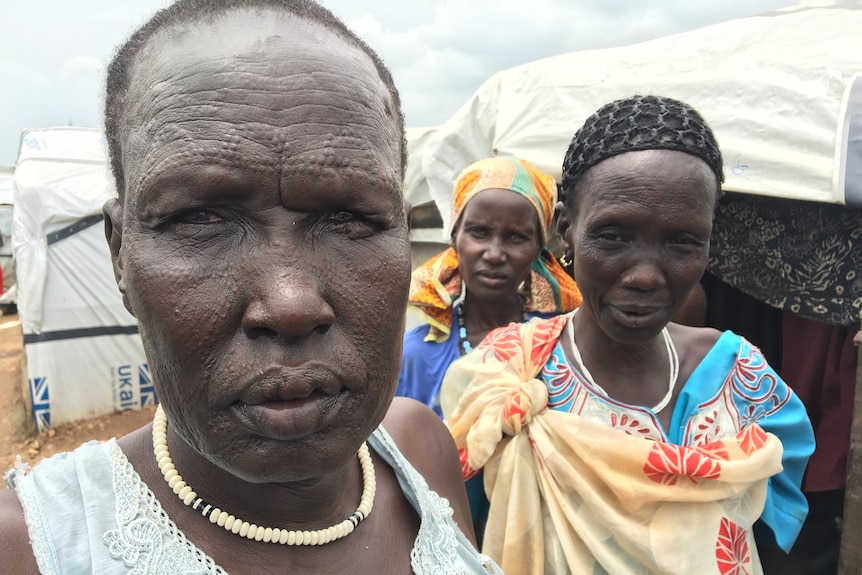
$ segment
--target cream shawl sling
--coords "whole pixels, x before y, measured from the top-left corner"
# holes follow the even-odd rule
[[[547,320],[535,320],[527,324],[513,324],[494,332],[473,352],[451,365],[443,386],[443,410],[460,453],[465,479],[484,469],[485,490],[491,504],[482,551],[496,560],[507,574],[531,573],[644,574],[752,575],[762,573],[751,527],[763,511],[769,477],[781,471],[782,446],[778,438],[752,423],[725,440],[697,446],[680,446],[634,436],[567,412],[546,409],[549,394],[545,383],[535,378],[545,364],[569,316],[560,316]]]

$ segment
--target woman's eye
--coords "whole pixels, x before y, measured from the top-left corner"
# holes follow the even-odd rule
[[[348,211],[338,211],[326,214],[318,218],[319,232],[332,231],[336,233],[344,234],[353,239],[369,236],[377,230],[378,226],[373,222],[360,214]]]
[[[223,221],[223,218],[218,214],[210,210],[198,209],[184,212],[178,216],[177,220],[181,223],[200,225],[219,223]]]
[[[705,244],[703,241],[697,238],[686,236],[674,238],[671,242],[672,245],[687,247],[689,246],[694,247],[699,247]]]
[[[160,226],[163,230],[178,238],[193,239],[197,241],[211,241],[217,237],[227,237],[228,234],[237,229],[235,225],[237,221],[235,215],[229,210],[202,208],[192,208],[177,213],[164,219]]]
[[[616,232],[612,232],[607,232],[599,233],[598,237],[602,240],[610,242],[622,242],[626,240],[620,233]]]
[[[335,223],[342,224],[363,224],[370,225],[371,222],[365,217],[363,215],[348,211],[338,211],[340,212],[335,212],[330,216],[330,220]]]
[[[329,214],[328,219],[332,222],[338,223],[342,223],[352,221],[356,218],[355,214],[347,211],[340,211]]]

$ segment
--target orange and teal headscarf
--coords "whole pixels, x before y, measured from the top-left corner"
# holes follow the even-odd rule
[[[451,224],[447,235],[456,227],[465,206],[479,192],[490,189],[506,189],[525,196],[536,210],[540,224],[542,248],[539,258],[532,264],[531,273],[522,290],[525,303],[525,311],[537,313],[565,313],[580,305],[581,295],[573,279],[566,273],[546,246],[548,231],[552,223],[554,207],[557,201],[557,187],[554,179],[522,159],[502,157],[481,160],[467,167],[459,176],[453,191]],[[421,265],[413,271],[408,304],[421,312],[431,327],[426,341],[444,342],[451,332],[452,304],[462,295],[462,282],[458,267],[457,253],[450,247]]]

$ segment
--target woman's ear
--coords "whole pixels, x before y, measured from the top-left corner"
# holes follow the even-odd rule
[[[407,226],[408,232],[412,230],[413,220],[413,216],[412,209],[413,207],[411,202],[405,198],[403,204],[404,202],[404,208],[407,220]]]
[[[121,202],[116,198],[111,198],[104,204],[103,209],[105,234],[111,255],[112,265],[116,282],[119,290],[122,295],[123,304],[132,315],[135,315],[127,296],[125,280],[123,270],[122,247],[122,222],[123,208]]]
[[[569,228],[571,227],[571,221],[569,211],[561,200],[555,205],[552,226],[556,234],[556,238],[561,250],[563,251],[563,255],[567,256],[572,252],[572,247],[568,237]]]

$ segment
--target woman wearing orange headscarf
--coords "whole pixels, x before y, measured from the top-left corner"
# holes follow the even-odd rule
[[[572,310],[580,303],[580,292],[545,245],[557,198],[555,180],[523,160],[499,157],[478,161],[464,170],[456,182],[453,194],[450,236],[452,246],[415,269],[412,277],[409,304],[422,313],[427,322],[405,334],[402,368],[396,395],[411,397],[428,405],[442,416],[439,397],[442,380],[450,364],[475,346],[493,329],[539,316],[546,317]]]

